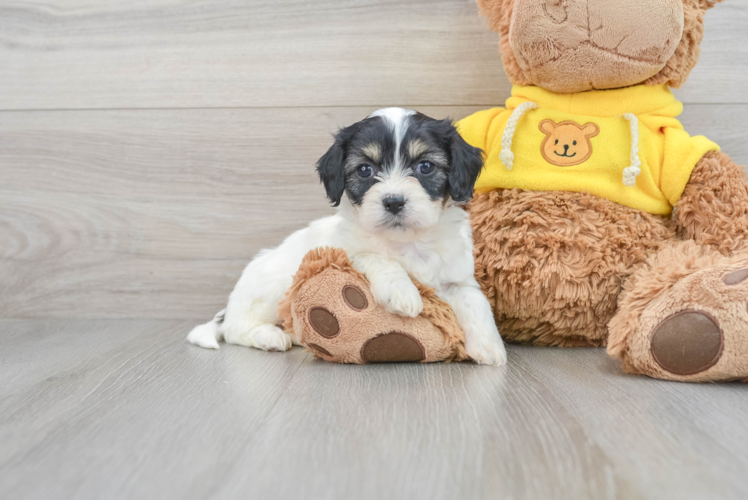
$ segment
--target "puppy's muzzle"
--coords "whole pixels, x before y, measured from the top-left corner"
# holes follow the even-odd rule
[[[383,204],[387,212],[396,215],[402,211],[406,203],[403,196],[388,196],[383,199]]]

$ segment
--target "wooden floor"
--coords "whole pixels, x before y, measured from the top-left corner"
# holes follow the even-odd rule
[[[510,346],[508,368],[488,368],[467,364],[346,366],[317,361],[298,347],[285,355],[225,345],[218,353],[186,345],[182,338],[192,322],[177,320],[0,320],[0,376],[4,382],[0,401],[0,498],[258,498],[422,499],[487,498],[570,499],[647,498],[748,498],[748,396],[742,386],[675,384],[622,375],[616,363],[596,349],[565,350]]]
[[[0,0],[0,319],[0,499],[201,498],[318,499],[381,498],[647,499],[748,498],[748,386],[739,385],[686,385],[628,376],[600,350],[510,347],[508,368],[484,368],[469,364],[340,366],[317,361],[297,348],[283,355],[227,346],[215,353],[184,344],[188,329],[218,312],[248,259],[330,209],[312,167],[330,144],[330,133],[388,104],[414,108],[433,116],[458,118],[505,101],[511,87],[500,66],[496,36],[487,29],[472,0],[141,0],[121,2]],[[682,120],[689,133],[708,135],[740,163],[747,163],[748,0],[727,0],[708,14],[701,61],[677,96],[686,104]]]

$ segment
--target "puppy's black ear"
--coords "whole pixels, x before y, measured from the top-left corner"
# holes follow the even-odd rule
[[[355,125],[351,127],[340,129],[335,136],[334,143],[322,157],[318,161],[316,167],[321,182],[325,188],[328,197],[334,206],[338,206],[345,190],[345,164],[347,143],[355,132]]]
[[[475,183],[484,165],[483,152],[481,149],[469,145],[461,136],[450,119],[444,120],[449,128],[448,136],[452,162],[451,168],[448,175],[449,189],[449,193],[452,199],[459,202],[468,201],[472,198]]]

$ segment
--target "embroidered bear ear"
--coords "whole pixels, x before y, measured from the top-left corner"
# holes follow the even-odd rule
[[[598,135],[600,131],[599,126],[595,123],[589,122],[582,126],[582,132],[586,138],[590,138],[594,137]]]
[[[557,125],[553,120],[549,119],[545,119],[540,122],[539,127],[540,131],[546,134],[547,135],[551,134],[553,131],[557,126]]]

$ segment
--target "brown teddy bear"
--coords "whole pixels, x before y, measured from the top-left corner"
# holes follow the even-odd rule
[[[689,136],[676,118],[683,108],[668,88],[681,86],[698,60],[705,12],[718,0],[477,0],[492,29],[499,33],[504,68],[514,87],[505,107],[482,111],[460,121],[460,131],[469,143],[485,150],[486,166],[469,209],[475,237],[476,275],[492,305],[506,341],[547,346],[607,346],[608,355],[620,359],[626,372],[682,381],[748,380],[748,252],[744,251],[748,229],[748,191],[744,171],[707,138]]]
[[[469,208],[475,238],[476,276],[493,306],[503,337],[510,342],[550,346],[607,346],[608,354],[621,360],[625,371],[665,379],[688,381],[748,380],[748,186],[743,169],[704,136],[689,137],[677,119],[683,107],[668,88],[681,86],[698,60],[704,15],[716,0],[477,0],[492,29],[498,32],[505,70],[515,87],[505,106],[479,112],[459,122],[460,131],[469,143],[484,150],[486,165]],[[308,254],[280,311],[286,328],[299,334],[302,343],[324,360],[349,362],[465,360],[463,337],[448,306],[423,286],[424,314],[412,320],[390,315],[373,303],[365,278],[355,271],[340,250],[316,250]]]

